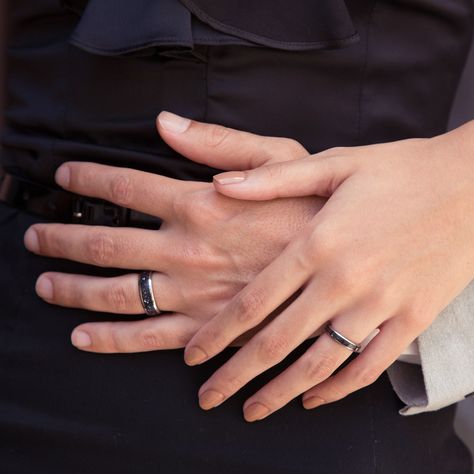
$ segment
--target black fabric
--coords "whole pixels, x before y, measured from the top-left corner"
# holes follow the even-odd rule
[[[107,1],[91,0],[82,7],[69,1],[65,0],[64,5],[79,14],[81,18],[70,38],[71,43],[85,50],[93,53],[113,56],[133,53],[139,55],[163,54],[193,51],[196,45],[213,44],[232,44],[251,45],[251,43],[241,38],[220,32],[210,27],[193,16],[190,11],[177,0],[136,0],[132,2],[125,0],[111,0]],[[104,19],[107,19],[107,28],[104,28]]]
[[[84,20],[85,1],[61,6],[59,0],[10,1],[8,52],[7,126],[2,137],[2,164],[15,173],[51,186],[57,165],[68,160],[87,160],[138,168],[184,179],[210,179],[214,170],[188,161],[166,146],[156,133],[154,120],[159,110],[169,110],[193,118],[265,134],[294,137],[313,153],[332,146],[348,146],[414,137],[427,137],[443,132],[471,38],[471,0],[356,0],[346,2],[351,19],[361,41],[335,50],[292,51],[261,46],[205,44],[189,46],[194,54],[99,54],[76,47],[71,39]],[[184,366],[181,350],[138,354],[102,355],[80,352],[69,344],[70,331],[80,322],[111,319],[110,315],[49,306],[34,295],[34,284],[39,273],[50,270],[109,275],[119,272],[33,256],[22,245],[23,232],[39,219],[0,204],[0,472],[4,474],[201,473],[347,473],[469,473],[470,456],[452,430],[454,407],[405,419],[397,413],[401,405],[384,375],[377,383],[339,402],[307,413],[297,399],[264,422],[245,424],[240,410],[246,398],[305,349],[308,342],[282,364],[250,384],[229,401],[207,414],[197,406],[197,391],[201,383],[235,351],[230,349],[197,369]],[[97,23],[112,37],[117,31],[109,16]]]
[[[7,173],[0,166],[0,202],[48,220],[70,224],[96,225],[118,227],[137,227],[158,230],[162,223],[160,218],[146,214],[101,200],[82,196],[62,190],[51,188],[29,180]]]
[[[318,49],[344,46],[356,42],[359,38],[346,7],[344,0],[320,0],[316,1],[300,0],[294,0],[290,3],[286,0],[261,0],[257,2],[250,0],[229,0],[220,2],[215,0],[179,0],[185,5],[200,19],[220,31],[234,35],[266,46],[291,50]]]
[[[327,0],[316,2],[300,0],[291,3],[272,0],[255,2],[229,1],[225,2],[178,0],[104,0],[62,0],[63,5],[80,15],[81,19],[71,37],[71,42],[86,51],[106,55],[167,53],[171,51],[193,50],[196,45],[211,45],[228,44],[254,46],[264,45],[280,49],[296,50],[340,48],[360,40],[343,0]]]

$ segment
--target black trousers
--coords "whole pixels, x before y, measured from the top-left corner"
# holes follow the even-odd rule
[[[471,29],[466,11],[472,0],[347,1],[351,16],[361,41],[339,50],[288,51],[263,47],[202,45],[191,55],[175,50],[107,57],[77,48],[68,42],[80,18],[56,0],[37,0],[33,2],[10,2],[10,35],[8,39],[7,127],[3,133],[1,163],[11,171],[51,185],[56,167],[66,160],[87,160],[138,168],[184,179],[210,179],[214,170],[190,162],[168,148],[155,133],[154,118],[163,108],[193,118],[263,134],[295,137],[312,153],[334,146],[348,146],[439,134],[445,130],[449,110],[469,44]],[[197,389],[236,349],[230,348],[202,366],[191,368],[184,364],[181,350],[130,354],[102,355],[78,351],[69,342],[71,330],[81,322],[109,320],[115,316],[47,305],[34,294],[34,283],[39,274],[48,270],[104,275],[117,274],[114,269],[102,269],[29,255],[21,241],[27,226],[42,220],[0,204],[0,474],[49,474],[256,473],[288,474],[391,473],[469,474],[471,458],[453,431],[454,407],[407,418],[397,414],[401,405],[385,374],[373,385],[339,402],[306,412],[297,399],[262,422],[247,424],[241,411],[244,399],[294,360],[310,345],[305,343],[283,363],[259,377],[218,408],[205,413],[197,405]],[[113,16],[97,23],[101,28],[121,17],[117,4],[130,9],[131,2],[120,1],[112,6]],[[114,24],[113,30],[119,40],[127,35]],[[93,1],[97,8],[108,3]]]

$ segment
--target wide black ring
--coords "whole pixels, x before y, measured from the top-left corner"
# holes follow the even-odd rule
[[[144,271],[140,273],[138,282],[140,299],[145,312],[147,316],[153,316],[161,314],[161,312],[157,305],[154,297],[152,283],[152,279],[153,271]]]
[[[361,345],[355,343],[343,335],[339,332],[332,328],[331,324],[327,324],[326,329],[327,334],[334,340],[345,347],[353,352],[360,352],[361,348]]]

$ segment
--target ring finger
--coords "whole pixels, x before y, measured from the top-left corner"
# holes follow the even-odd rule
[[[244,403],[244,416],[247,421],[254,421],[262,419],[285,405],[297,396],[319,383],[330,377],[337,368],[343,364],[352,354],[351,350],[334,340],[325,332],[318,339],[299,359],[278,376],[263,387]],[[365,340],[377,326],[378,321],[361,318],[354,314],[346,315],[334,319],[331,323],[333,328],[345,335],[350,334],[350,340],[358,343]],[[354,325],[355,321],[362,322]]]
[[[39,277],[36,284],[36,290],[39,296],[49,303],[61,306],[78,308],[95,311],[122,314],[143,314],[144,310],[140,300],[138,285],[138,274],[129,274],[109,278],[53,272],[46,272]],[[158,308],[162,311],[181,311],[185,310],[183,299],[179,290],[169,277],[161,273],[153,273],[152,279],[153,291]]]

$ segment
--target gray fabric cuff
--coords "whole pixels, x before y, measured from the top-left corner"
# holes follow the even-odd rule
[[[474,393],[474,279],[443,311],[428,329],[417,338],[422,366],[396,361],[387,371],[394,390],[406,406],[399,411],[401,415],[410,415],[437,410],[459,401]]]

